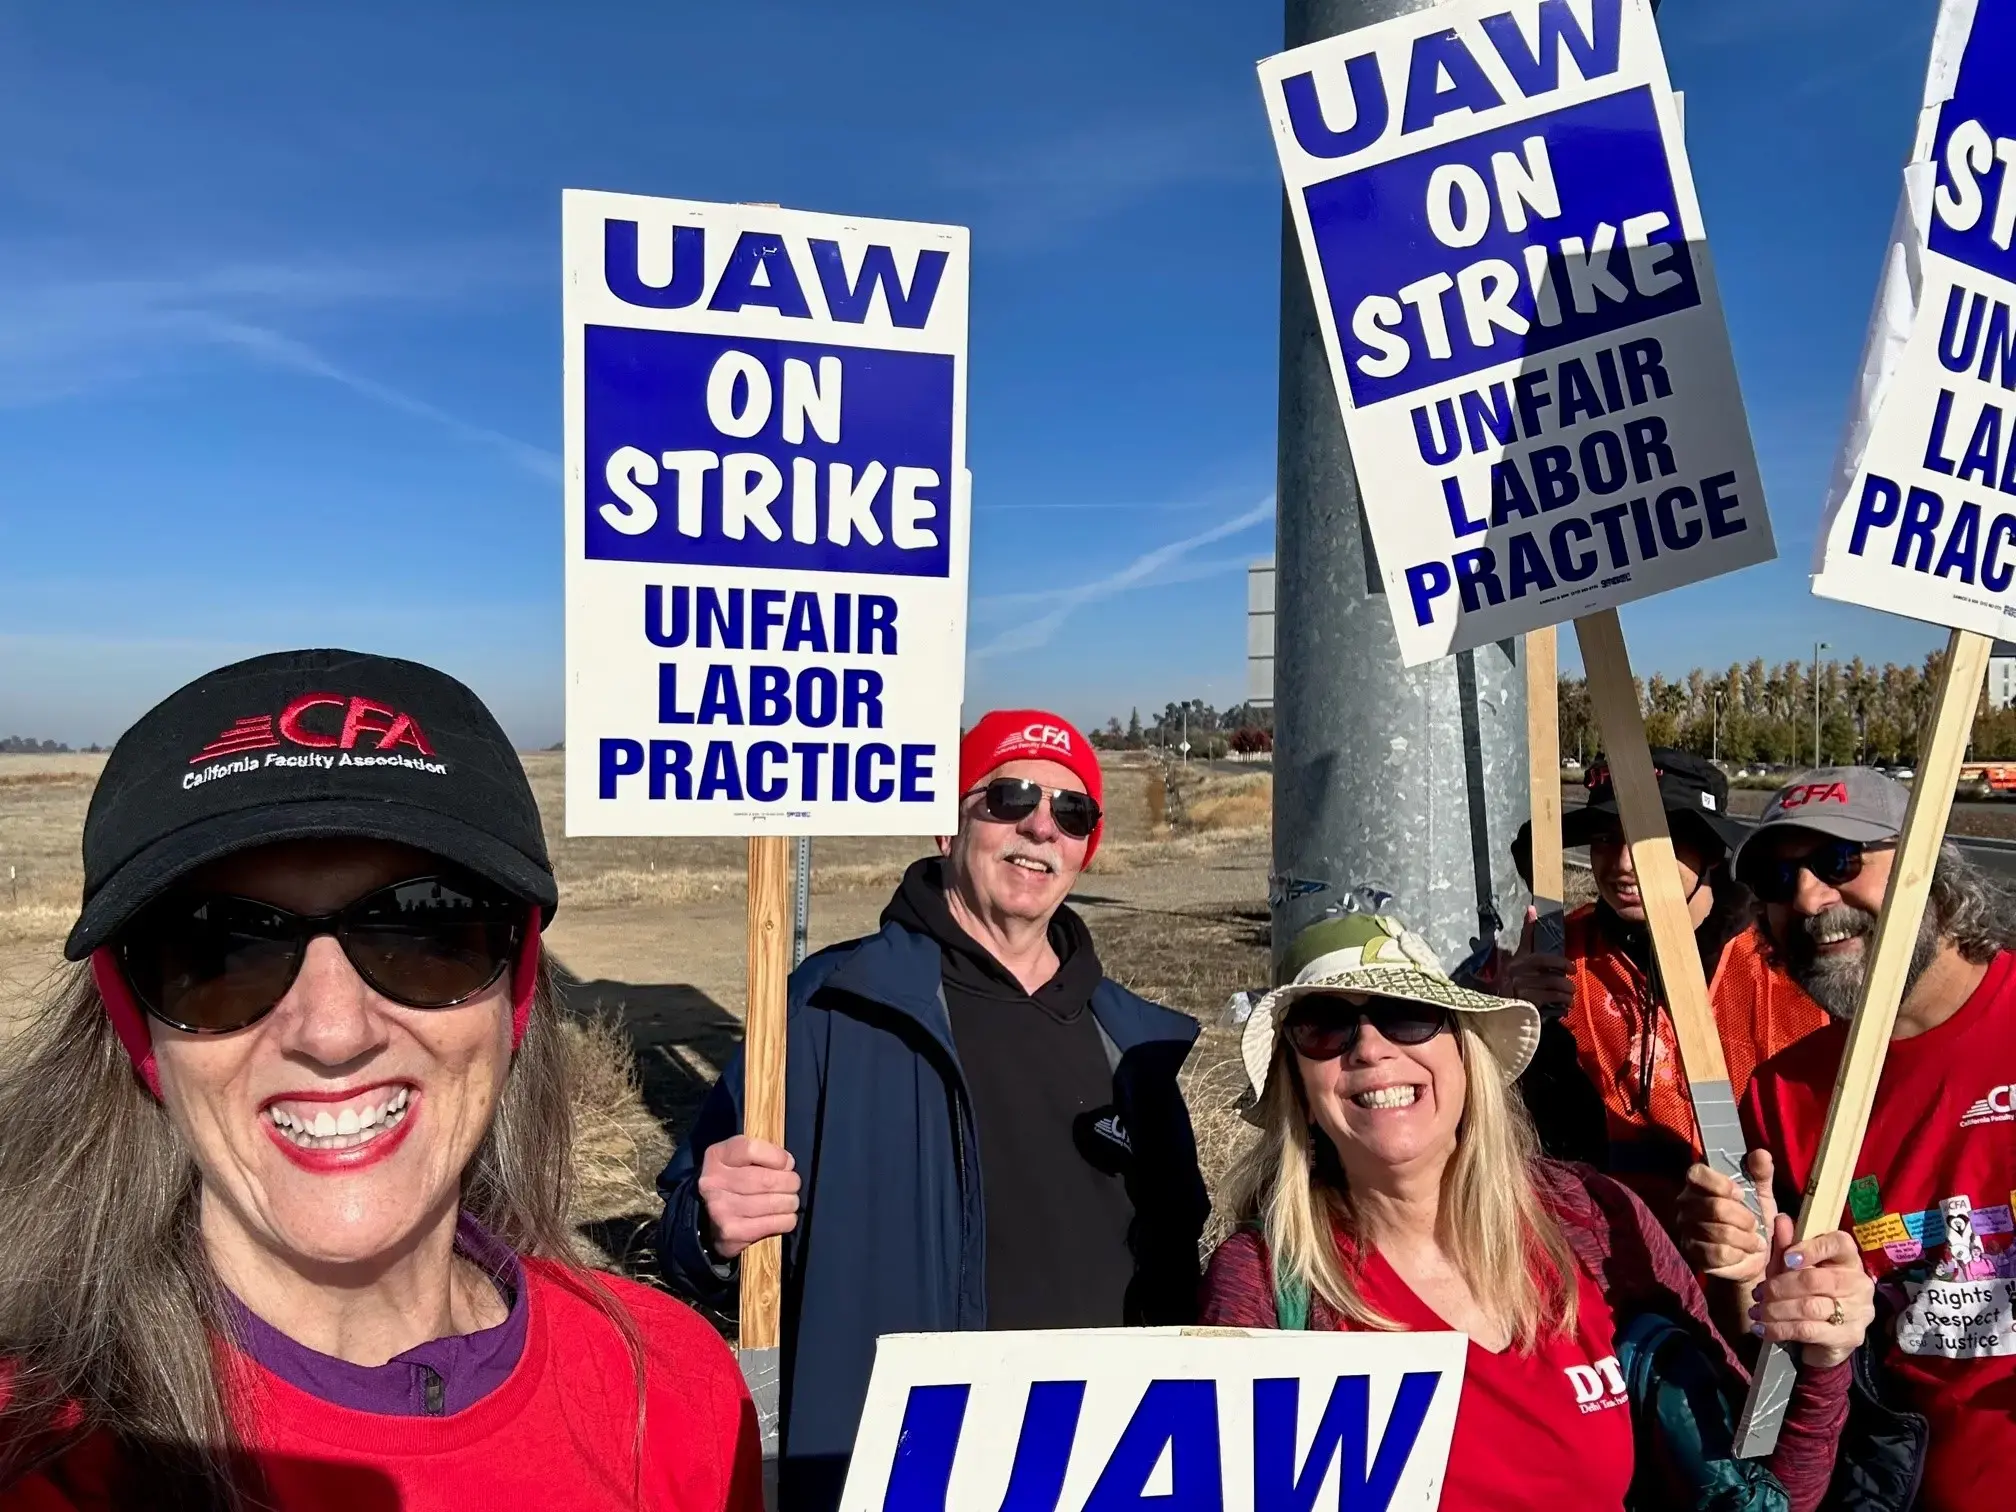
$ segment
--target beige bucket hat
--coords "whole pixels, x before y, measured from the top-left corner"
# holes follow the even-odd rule
[[[1453,982],[1425,941],[1390,916],[1355,913],[1317,921],[1297,935],[1280,967],[1281,984],[1260,999],[1247,1021],[1241,1043],[1242,1059],[1256,1098],[1263,1093],[1279,1029],[1297,999],[1320,993],[1353,992],[1426,1004],[1476,1016],[1473,1025],[1499,1062],[1508,1082],[1516,1078],[1531,1061],[1541,1035],[1541,1017],[1535,1005],[1462,988]]]

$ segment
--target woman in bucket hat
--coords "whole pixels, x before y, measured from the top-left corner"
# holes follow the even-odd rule
[[[265,656],[205,675],[146,714],[113,749],[86,818],[84,907],[65,951],[75,964],[0,1062],[0,1508],[126,1507],[373,1511],[507,1507],[759,1512],[760,1486],[748,1397],[729,1351],[698,1316],[658,1292],[581,1269],[568,1224],[571,1142],[565,1054],[541,932],[558,900],[534,801],[516,754],[485,706],[462,684],[419,664],[329,650]]]
[[[1420,938],[1389,917],[1352,913],[1314,923],[1292,942],[1276,988],[1255,1005],[1241,1043],[1260,1137],[1228,1177],[1219,1203],[1240,1226],[1211,1258],[1202,1321],[1229,1326],[1401,1331],[1461,1330],[1472,1340],[1441,1506],[1448,1509],[1624,1508],[1693,1503],[1673,1489],[1653,1447],[1637,1442],[1620,1349],[1621,1325],[1643,1314],[1661,1313],[1686,1334],[1729,1393],[1741,1394],[1742,1369],[1710,1324],[1700,1288],[1662,1229],[1628,1190],[1590,1169],[1538,1158],[1529,1118],[1510,1086],[1531,1058],[1542,1024],[1532,1004],[1458,988]],[[1848,1360],[1870,1317],[1870,1288],[1838,1234],[1786,1256],[1790,1223],[1776,1236],[1781,1254],[1761,1297],[1762,1337],[1806,1344],[1807,1357],[1771,1466],[1797,1512],[1816,1506],[1827,1486],[1846,1402]]]

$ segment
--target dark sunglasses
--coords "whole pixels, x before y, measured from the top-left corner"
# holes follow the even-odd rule
[[[1325,996],[1308,998],[1294,1008],[1282,1030],[1295,1052],[1310,1060],[1331,1060],[1350,1053],[1358,1040],[1361,1025],[1370,1023],[1385,1040],[1397,1045],[1416,1046],[1427,1043],[1451,1026],[1448,1009],[1397,999],[1376,999],[1360,1007],[1338,997]]]
[[[1047,794],[1050,800],[1052,818],[1062,833],[1081,839],[1089,837],[1101,820],[1101,808],[1087,793],[1060,789],[1047,789],[1027,779],[1001,777],[967,793],[965,797],[980,796],[986,816],[998,822],[1018,823],[1035,813]]]
[[[377,994],[409,1008],[439,1009],[464,1003],[492,985],[515,958],[526,923],[526,906],[498,890],[464,878],[425,875],[374,890],[329,915],[306,916],[260,901],[229,895],[172,895],[153,905],[124,933],[117,947],[123,973],[139,1004],[155,1018],[186,1032],[215,1035],[249,1027],[272,1010],[293,984],[313,938],[332,934],[357,973]]]
[[[1830,837],[1804,853],[1787,856],[1768,856],[1753,860],[1746,855],[1742,878],[1761,901],[1774,904],[1788,903],[1798,895],[1800,872],[1809,872],[1824,885],[1835,888],[1855,879],[1861,872],[1866,852],[1894,848],[1895,841],[1865,843]]]

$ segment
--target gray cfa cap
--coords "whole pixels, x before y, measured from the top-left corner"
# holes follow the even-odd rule
[[[1796,828],[1862,843],[1896,839],[1902,830],[1910,797],[1910,788],[1868,767],[1827,767],[1804,773],[1773,795],[1758,824],[1739,849],[1736,864],[1740,870],[1744,852],[1767,832]]]

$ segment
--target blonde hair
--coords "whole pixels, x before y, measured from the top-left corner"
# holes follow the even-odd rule
[[[1545,1337],[1573,1333],[1577,1310],[1576,1264],[1559,1225],[1541,1202],[1531,1171],[1539,1149],[1524,1105],[1510,1091],[1498,1060],[1461,1015],[1451,1015],[1468,1087],[1453,1154],[1443,1174],[1439,1221],[1444,1245],[1479,1305],[1507,1327],[1516,1346],[1526,1350]],[[1261,1136],[1226,1176],[1224,1199],[1236,1222],[1257,1225],[1267,1243],[1277,1282],[1298,1282],[1359,1328],[1399,1332],[1401,1328],[1367,1302],[1333,1235],[1333,1224],[1361,1245],[1367,1239],[1333,1158],[1325,1171],[1295,1055],[1285,1036],[1279,1036],[1260,1108]]]

